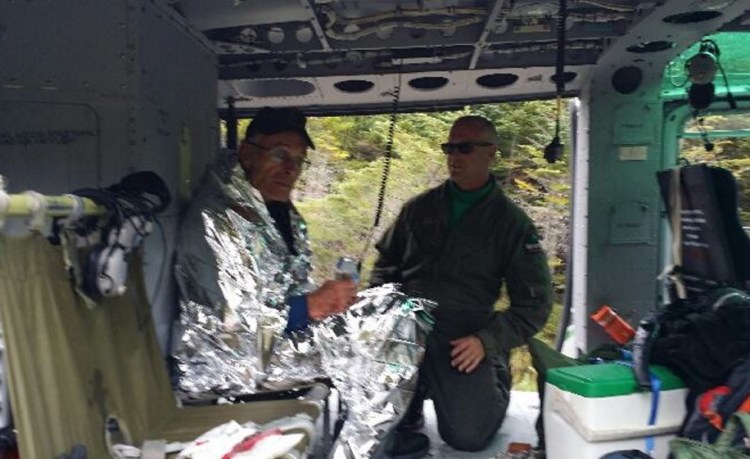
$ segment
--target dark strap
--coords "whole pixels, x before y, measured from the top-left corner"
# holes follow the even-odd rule
[[[651,378],[649,374],[650,356],[653,343],[659,332],[659,320],[660,314],[657,312],[652,312],[641,320],[633,342],[632,355],[634,375],[641,390],[652,390]]]
[[[298,253],[294,245],[294,238],[291,225],[291,220],[290,215],[291,207],[288,202],[271,201],[266,202],[266,206],[273,220],[275,227],[281,234],[289,250],[293,255],[297,255]]]
[[[291,227],[290,210],[290,204],[286,203],[281,203],[286,205],[286,213],[277,209],[272,210],[272,206],[266,205],[275,227],[281,234],[289,250],[294,255],[299,254],[294,246],[294,239]],[[227,200],[228,207],[245,219],[251,221],[258,218],[255,211],[241,205],[235,201]]]

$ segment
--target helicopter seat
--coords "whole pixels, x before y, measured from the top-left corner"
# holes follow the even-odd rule
[[[127,444],[139,447],[151,441],[162,444],[189,442],[211,429],[231,421],[275,427],[295,438],[294,457],[303,457],[317,447],[320,435],[315,424],[323,414],[328,388],[319,383],[296,399],[253,401],[241,404],[178,407],[157,339],[143,281],[141,260],[136,257],[129,265],[128,284],[124,295],[105,298],[91,308],[75,293],[63,264],[63,249],[37,234],[19,237],[0,236],[0,316],[6,348],[10,397],[21,457],[52,458],[84,447],[88,458],[112,457],[114,444]]]
[[[736,181],[731,172],[723,168],[699,164],[658,172],[657,177],[673,230],[673,261],[677,274],[681,277],[688,299],[719,287],[732,287],[747,291],[750,287],[750,238],[741,223],[738,212]]]

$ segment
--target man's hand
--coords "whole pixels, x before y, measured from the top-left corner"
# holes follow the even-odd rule
[[[451,351],[451,366],[467,374],[473,372],[485,356],[485,350],[479,338],[473,335],[470,335],[465,337],[450,341],[450,343],[453,347]]]
[[[307,295],[308,313],[310,319],[317,321],[322,319],[330,315],[341,313],[347,310],[354,302],[356,298],[356,285],[354,281],[349,278],[345,279],[329,280],[325,282],[316,290]]]

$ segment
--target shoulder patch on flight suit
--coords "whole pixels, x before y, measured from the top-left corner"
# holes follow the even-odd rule
[[[542,252],[542,248],[539,235],[534,227],[528,231],[524,241],[524,248],[526,253],[533,254],[537,254]]]

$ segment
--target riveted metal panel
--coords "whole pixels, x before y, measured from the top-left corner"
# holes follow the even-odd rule
[[[29,189],[49,194],[65,193],[81,187],[105,187],[117,182],[128,173],[140,170],[151,170],[162,176],[175,198],[181,185],[192,185],[218,151],[217,80],[215,57],[201,37],[180,20],[175,11],[159,2],[144,0],[81,0],[74,2],[47,0],[0,2],[0,174],[8,177],[11,193]],[[160,218],[165,237],[155,234],[146,239],[145,276],[160,341],[166,347],[172,315],[176,305],[174,285],[170,274],[180,203],[176,198],[173,204]],[[191,163],[181,165],[180,157]],[[186,145],[193,150],[185,155]]]
[[[79,93],[79,98],[88,93],[112,96],[125,96],[132,93],[129,83],[135,58],[132,32],[129,28],[130,19],[137,11],[134,4],[123,1],[78,0],[74,2],[62,2],[54,0],[35,0],[31,1],[8,1],[0,3],[0,54],[2,61],[0,68],[0,85],[3,91],[25,89],[29,91]],[[50,97],[39,93],[39,98],[44,99]]]
[[[97,183],[101,161],[101,151],[99,147],[99,126],[97,114],[90,105],[15,101],[0,101],[0,153],[0,174],[6,178],[8,188],[16,192],[31,190],[51,194],[68,191]]]

